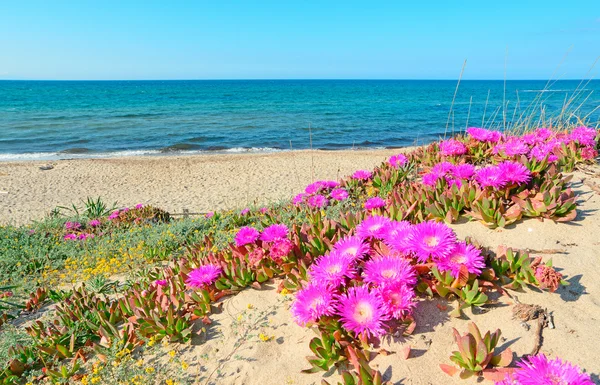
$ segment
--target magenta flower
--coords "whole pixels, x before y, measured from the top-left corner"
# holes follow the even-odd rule
[[[455,165],[451,172],[450,172],[453,177],[466,180],[471,178],[474,174],[475,172],[475,168],[472,164],[466,163],[458,165]]]
[[[416,256],[419,261],[425,263],[429,258],[438,259],[446,257],[454,250],[456,239],[454,232],[447,226],[442,223],[431,221],[420,223],[414,226],[408,240],[409,248]]]
[[[345,189],[339,188],[335,188],[337,189],[332,190],[330,196],[331,194],[331,198],[336,199],[334,200],[341,201],[347,199],[349,195],[347,191]]]
[[[357,170],[352,176],[353,179],[362,180],[367,180],[371,178],[372,174],[370,171],[366,170]]]
[[[370,252],[370,245],[364,242],[363,238],[356,236],[347,236],[334,243],[332,253],[336,253],[341,256],[349,257],[350,259],[354,261],[361,258]]]
[[[384,207],[386,205],[386,201],[379,197],[374,197],[367,199],[364,203],[364,208],[367,210],[372,210],[378,208]]]
[[[377,287],[390,286],[397,284],[413,285],[416,284],[416,273],[408,261],[401,257],[384,256],[372,259],[366,262],[364,266],[363,274],[365,282]]]
[[[436,260],[438,269],[441,271],[450,271],[454,278],[458,278],[460,272],[461,266],[465,265],[469,273],[479,275],[485,267],[485,262],[480,250],[471,245],[464,242],[457,242],[451,253]]]
[[[335,312],[335,305],[336,303],[334,293],[327,286],[323,286],[316,284],[310,284],[310,285],[298,291],[294,302],[291,307],[291,311],[294,319],[300,326],[304,326],[308,323],[315,322],[322,316],[332,316]]]
[[[493,143],[497,142],[501,139],[502,135],[499,131],[494,131],[488,130],[481,128],[471,127],[466,130],[470,137],[476,140],[483,142],[493,142]]]
[[[207,264],[193,270],[189,273],[186,282],[190,287],[199,289],[210,285],[216,281],[220,275],[222,271],[221,267],[216,265]]]
[[[270,256],[274,261],[279,262],[291,252],[293,245],[291,241],[287,239],[278,239],[273,242],[269,251]]]
[[[81,228],[81,224],[78,222],[73,222],[67,221],[69,222],[66,222],[64,227],[68,230],[77,230]]]
[[[517,137],[509,137],[504,143],[500,143],[495,146],[492,153],[497,154],[502,153],[510,157],[527,154],[529,151],[529,147],[521,138]]]
[[[267,207],[263,207],[259,209],[259,212],[264,214],[265,213],[269,210],[268,209]]]
[[[535,159],[540,162],[544,160],[547,156],[549,162],[554,162],[558,160],[558,156],[555,154],[553,154],[554,146],[549,144],[544,143],[540,143],[531,149],[529,156],[530,159]]]
[[[292,203],[297,206],[304,202],[305,197],[309,196],[308,195],[304,193],[299,193],[301,194],[298,194],[293,198]]]
[[[319,257],[309,269],[309,273],[312,281],[320,285],[328,285],[335,288],[342,284],[345,284],[345,277],[351,278],[355,273],[354,267],[352,266],[353,262],[350,258],[334,253],[330,253],[330,254]]]
[[[381,216],[370,216],[363,220],[356,228],[356,234],[360,237],[365,239],[369,238],[384,239],[388,227],[391,221],[389,218]]]
[[[461,142],[454,139],[448,139],[450,140],[440,141],[439,146],[441,155],[446,156],[458,156],[463,155],[467,153],[467,147]]]
[[[491,187],[495,189],[500,189],[504,187],[508,182],[506,176],[503,172],[501,168],[497,166],[490,166],[479,169],[476,173],[475,179],[479,184],[482,188]]]
[[[531,174],[528,168],[522,164],[517,162],[509,161],[505,161],[497,165],[500,170],[500,172],[509,183],[519,184],[526,183],[531,179]]]
[[[389,246],[393,250],[401,254],[408,254],[410,251],[409,239],[410,239],[412,232],[412,226],[410,222],[406,221],[392,221],[387,228],[386,234],[383,238],[385,244]]]
[[[108,219],[111,220],[112,220],[118,217],[120,213],[120,211],[119,210],[115,210],[117,211],[113,211],[109,216]]]
[[[326,197],[322,195],[318,194],[319,195],[314,195],[308,198],[307,203],[308,206],[314,208],[323,208],[328,205],[328,201]]]
[[[582,127],[578,127],[571,132],[570,136],[570,140],[577,141],[580,145],[592,147],[595,147],[596,143],[595,139],[597,135],[597,131],[592,128]]]
[[[408,162],[408,158],[403,154],[396,154],[398,155],[391,156],[389,160],[388,161],[389,164],[394,168],[404,167]]]
[[[337,311],[340,316],[342,324],[345,329],[358,335],[362,333],[368,337],[373,336],[377,337],[385,334],[384,323],[389,317],[385,310],[385,305],[382,298],[376,292],[370,292],[366,286],[359,287],[351,287],[345,295],[340,296]]]
[[[65,240],[77,240],[77,235],[72,233],[68,234],[67,234],[62,238]]]
[[[449,173],[452,173],[455,167],[453,163],[447,162],[440,162],[433,166],[430,172],[439,176],[444,176]]]
[[[422,183],[425,185],[433,187],[437,186],[436,185],[438,180],[442,178],[443,177],[439,175],[434,173],[428,173],[423,175],[422,179]]]
[[[86,233],[82,233],[78,235],[78,239],[81,240],[85,240],[95,238],[95,235],[93,234]]]
[[[252,227],[245,226],[239,229],[235,236],[235,242],[238,247],[253,243],[259,238],[259,231]]]
[[[504,381],[495,383],[498,385],[512,384],[523,385],[594,385],[589,375],[582,372],[579,367],[570,363],[557,358],[550,360],[543,354],[539,354],[535,356],[530,356],[520,361],[517,365],[519,368],[512,376],[508,375]]]
[[[134,208],[139,209],[143,209],[144,207],[144,205],[140,203],[134,206],[136,207]]]
[[[246,208],[242,210],[241,209],[240,215],[243,216],[244,216],[250,212],[251,211],[247,208]]]
[[[91,227],[95,227],[100,226],[101,223],[100,220],[95,219],[88,221],[88,226]]]
[[[265,228],[260,235],[260,239],[265,242],[271,242],[280,239],[286,238],[288,234],[288,227],[284,224],[274,224]]]
[[[213,217],[215,213],[213,212],[209,212],[205,214],[205,218],[211,218]]]
[[[154,284],[158,286],[167,286],[167,284],[168,284],[166,280],[158,280],[154,281]]]
[[[384,311],[391,317],[397,319],[401,319],[407,315],[411,314],[416,305],[415,298],[415,293],[413,289],[404,284],[398,283],[377,288],[375,291],[382,299],[384,303]]]

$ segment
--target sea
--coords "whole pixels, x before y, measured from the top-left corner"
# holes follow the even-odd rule
[[[423,144],[462,131],[471,126],[505,129],[528,115],[534,124],[540,116],[585,116],[596,125],[600,117],[600,87],[600,80],[520,81],[501,81],[411,80],[196,80],[164,81],[0,81],[0,161],[43,160],[125,156],[289,151],[308,148],[325,150],[391,148]]]

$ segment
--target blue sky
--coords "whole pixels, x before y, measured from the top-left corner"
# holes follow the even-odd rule
[[[594,1],[418,1],[414,2],[392,1],[180,1],[39,1],[13,0],[0,2],[0,79],[243,79],[270,78],[457,79],[464,59],[468,60],[464,79],[503,79],[505,55],[508,46],[507,78],[512,79],[548,79],[568,51],[568,56],[554,77],[582,78],[600,54],[600,1]]]

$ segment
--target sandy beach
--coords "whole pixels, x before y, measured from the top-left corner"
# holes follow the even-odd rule
[[[23,224],[40,219],[56,206],[68,206],[90,197],[100,197],[108,203],[117,202],[119,206],[128,206],[140,203],[153,205],[174,213],[181,213],[184,207],[193,213],[227,209],[243,208],[252,203],[259,205],[286,199],[303,190],[306,185],[317,179],[338,179],[358,169],[371,169],[393,154],[411,149],[399,150],[331,151],[300,151],[256,154],[129,157],[123,158],[12,162],[0,163],[0,224]],[[50,163],[54,169],[43,171],[39,167]]]

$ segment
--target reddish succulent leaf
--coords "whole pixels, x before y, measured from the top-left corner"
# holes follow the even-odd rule
[[[459,372],[459,369],[451,365],[443,364],[439,364],[441,370],[443,371],[450,376],[454,376],[455,374]]]
[[[495,382],[504,380],[506,378],[507,374],[512,374],[515,370],[515,368],[496,368],[492,369],[487,369],[483,370],[483,376],[486,380]]]
[[[401,349],[399,353],[400,357],[405,360],[406,360],[409,358],[411,350],[411,346],[409,345],[407,345]]]

